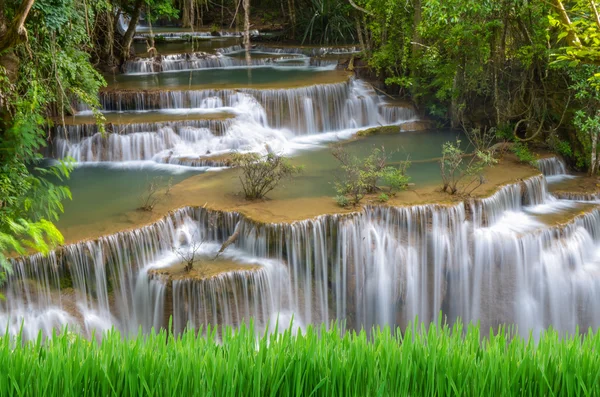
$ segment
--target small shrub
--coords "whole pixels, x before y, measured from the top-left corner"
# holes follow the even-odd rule
[[[339,195],[335,196],[335,198],[336,203],[341,207],[347,207],[350,203],[349,199],[346,196],[342,195]]]
[[[294,166],[290,164],[287,158],[272,153],[262,156],[256,153],[237,153],[233,155],[232,162],[233,165],[241,168],[242,174],[239,178],[241,182],[244,195],[247,200],[252,200],[264,198],[269,192],[276,188],[283,179],[290,178],[302,171],[302,167]]]
[[[173,181],[171,177],[165,184],[162,177],[158,176],[149,181],[147,185],[146,189],[142,194],[140,198],[141,204],[138,208],[138,210],[146,211],[151,212],[158,203],[167,196],[169,195],[172,188],[172,183]],[[165,190],[161,195],[160,193],[164,186]]]
[[[389,196],[387,194],[383,193],[382,193],[378,196],[378,200],[381,202],[387,202],[389,200]]]
[[[378,186],[378,182],[381,181],[389,187],[389,192],[393,194],[398,191],[406,188],[409,178],[406,174],[406,170],[410,166],[410,162],[401,162],[399,168],[386,166],[388,156],[384,147],[378,148],[374,148],[366,158],[362,159],[350,154],[342,145],[335,145],[332,150],[332,154],[340,163],[342,174],[338,181],[335,182],[336,195],[336,201],[341,202],[337,198],[342,196],[347,198],[348,204],[357,205],[366,194],[371,194],[381,190]]]
[[[457,138],[456,143],[448,142],[444,143],[442,149],[442,157],[440,160],[440,168],[443,184],[442,191],[446,192],[452,195],[457,194],[470,194],[485,182],[484,174],[485,168],[497,163],[491,152],[487,151],[477,150],[474,155],[469,155],[464,153],[460,146],[461,141]],[[470,158],[466,162],[465,158]]]
[[[411,178],[405,173],[410,165],[410,161],[403,161],[398,168],[392,167],[387,167],[382,170],[381,175],[382,182],[389,188],[389,193],[393,195],[399,191],[406,189]]]
[[[527,144],[521,142],[517,142],[511,148],[512,152],[516,155],[520,162],[530,164],[534,164],[536,160],[536,156],[529,150]]]

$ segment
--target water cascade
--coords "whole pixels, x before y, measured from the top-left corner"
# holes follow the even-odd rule
[[[548,157],[537,160],[536,165],[545,176],[553,176],[566,175],[567,173],[566,166],[564,162],[559,158],[555,156],[551,156],[553,157]]]
[[[120,91],[107,91],[102,93],[100,100],[105,111],[110,115],[116,112],[128,112],[120,114],[142,115],[146,112],[162,113],[171,117],[178,115],[226,114],[234,117],[221,120],[193,120],[177,122],[146,123],[112,126],[109,134],[99,134],[93,125],[77,125],[59,129],[54,144],[54,156],[58,158],[70,156],[81,162],[150,160],[175,164],[196,165],[208,165],[206,157],[222,155],[234,151],[261,151],[267,142],[275,151],[286,151],[295,137],[375,126],[382,124],[396,124],[416,119],[416,113],[405,105],[396,106],[384,103],[369,85],[356,79],[345,83],[328,84],[286,89],[242,89],[126,92]],[[82,114],[90,113],[82,108]]]
[[[200,53],[188,53],[182,54],[162,55],[151,58],[138,58],[128,61],[125,65],[126,74],[143,74],[203,69],[247,66],[248,64],[245,59],[221,56],[199,52]],[[256,66],[268,65],[273,63],[273,59],[268,58],[262,59],[251,59],[251,65]]]
[[[260,224],[233,213],[218,213],[200,208],[180,210],[152,226],[66,247],[45,258],[39,255],[15,261],[15,272],[10,276],[4,293],[8,298],[0,304],[0,327],[14,333],[24,318],[27,335],[33,336],[40,329],[47,333],[52,326],[75,324],[84,332],[115,326],[130,332],[166,325],[166,319],[172,314],[175,330],[214,323],[236,325],[253,316],[261,327],[269,320],[293,318],[300,324],[327,322],[334,319],[344,320],[350,329],[385,324],[404,325],[417,314],[422,321],[434,321],[441,310],[450,320],[457,318],[482,322],[483,329],[503,323],[516,324],[523,335],[552,326],[563,332],[600,326],[600,276],[596,246],[600,241],[600,210],[554,199],[546,191],[544,178],[539,176],[500,189],[492,197],[451,205],[427,205],[395,208],[373,206],[348,215],[329,215],[290,224]],[[174,279],[148,272],[176,264],[173,247],[184,247],[195,239],[207,239],[206,251],[213,254],[237,228],[240,238],[224,252],[241,263],[250,263],[260,268],[234,270],[207,277]],[[563,213],[563,222],[545,223],[545,213]]]

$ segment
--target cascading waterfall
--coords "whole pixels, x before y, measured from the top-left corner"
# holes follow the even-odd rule
[[[166,40],[179,40],[193,38],[231,37],[244,37],[244,32],[223,31],[217,32],[196,31],[174,32],[162,32],[158,33],[142,32],[137,31],[134,38],[140,40],[144,40],[149,37],[160,38]],[[257,30],[250,30],[249,32],[250,36],[259,36],[260,32]]]
[[[537,160],[536,164],[544,176],[554,176],[563,175],[567,174],[566,166],[564,162],[559,158],[555,156],[551,156],[553,157],[548,157]]]
[[[252,45],[252,52],[271,54],[299,54],[311,57],[330,55],[345,55],[360,52],[361,50],[359,46],[337,47],[281,47],[262,45]],[[216,50],[216,53],[224,55],[237,53],[245,51],[245,48],[241,45],[235,45],[233,46],[221,48]]]
[[[181,54],[163,55],[151,58],[139,58],[128,61],[125,65],[126,74],[146,74],[164,72],[180,71],[215,68],[221,68],[241,66],[248,66],[246,59],[240,59],[224,56],[219,56],[200,52],[198,53],[187,53]],[[273,63],[273,59],[251,59],[251,65],[256,66],[268,65]]]
[[[79,162],[96,161],[126,161],[155,159],[159,153],[165,154],[157,158],[168,158],[166,150],[172,149],[178,145],[184,146],[201,141],[207,137],[220,137],[233,125],[234,119],[225,119],[221,120],[196,120],[169,122],[124,124],[106,124],[106,132],[100,133],[96,124],[81,124],[61,126],[57,126],[52,144],[49,148],[47,154],[59,160],[69,156]]]
[[[236,214],[212,212],[201,208],[180,210],[152,226],[66,247],[45,258],[39,255],[17,260],[4,292],[8,299],[0,303],[2,327],[14,333],[23,319],[28,336],[66,324],[78,324],[85,333],[115,325],[127,331],[163,326],[171,314],[177,333],[187,326],[199,327],[215,323],[237,325],[253,316],[261,326],[282,316],[304,324],[344,320],[347,327],[357,328],[388,324],[403,326],[417,315],[421,321],[435,321],[441,310],[450,320],[480,321],[484,330],[503,323],[516,324],[523,335],[552,326],[563,332],[575,332],[575,328],[600,327],[600,261],[596,248],[600,241],[600,207],[578,211],[561,224],[547,224],[535,213],[540,205],[555,214],[564,204],[546,193],[544,177],[538,176],[500,189],[492,197],[468,202],[469,212],[464,204],[402,207],[366,207],[355,214],[329,215],[290,224],[260,224]],[[240,238],[223,253],[236,258],[249,258],[260,269],[236,270],[205,278],[168,279],[159,275],[149,276],[148,271],[174,264],[173,246],[185,246],[195,239],[208,239],[213,253],[236,229]]]
[[[109,111],[127,111],[133,114],[159,109],[164,113],[224,113],[235,117],[223,120],[172,122],[165,123],[124,125],[123,131],[118,124],[111,127],[112,134],[93,134],[95,126],[67,126],[66,135],[61,128],[53,145],[54,156],[58,158],[70,156],[81,162],[150,160],[158,162],[186,165],[221,165],[205,157],[224,155],[233,151],[262,151],[266,142],[277,152],[285,152],[289,146],[288,142],[298,136],[404,122],[415,118],[415,112],[402,106],[385,105],[370,86],[358,80],[353,80],[347,83],[330,84],[288,89],[271,89],[207,90],[191,91],[105,92],[101,97],[102,106]]]
[[[358,79],[345,83],[324,84],[298,88],[282,89],[193,90],[177,91],[149,91],[139,92],[105,91],[101,93],[100,100],[103,109],[110,111],[144,111],[162,109],[215,108],[213,99],[218,98],[220,106],[234,108],[249,97],[254,98],[266,113],[269,127],[278,129],[287,128],[299,134],[306,134],[375,125],[380,120],[379,107],[380,100],[372,88]],[[311,110],[315,116],[315,130],[306,130],[304,113]],[[305,98],[311,99],[309,108]],[[389,120],[383,122],[396,122],[400,120]]]

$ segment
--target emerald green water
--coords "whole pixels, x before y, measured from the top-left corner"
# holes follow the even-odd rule
[[[384,148],[389,155],[388,164],[392,164],[409,159],[412,163],[408,171],[412,183],[419,187],[441,183],[438,159],[441,155],[441,146],[448,141],[453,141],[462,136],[458,131],[436,130],[416,132],[405,132],[391,135],[387,134],[370,136],[366,138],[348,142],[344,144],[349,152],[360,158],[366,157],[375,148]],[[293,164],[305,166],[303,173],[291,182],[286,183],[286,187],[276,192],[277,197],[281,198],[331,196],[335,196],[334,183],[337,177],[341,175],[338,162],[332,155],[329,146],[312,151],[304,151],[292,159]],[[462,146],[466,146],[463,138]]]
[[[173,185],[204,171],[189,168],[154,166],[147,164],[146,168],[99,166],[78,167],[74,170],[68,183],[74,200],[64,202],[65,212],[58,223],[58,227],[63,229],[79,225],[102,223],[112,220],[122,223],[127,221],[127,215],[141,206],[147,193],[148,185],[153,181],[158,182],[162,188],[157,198],[168,200],[163,192],[170,180]],[[430,130],[421,132],[408,132],[391,135],[376,135],[354,141],[348,141],[344,145],[350,153],[360,157],[367,156],[373,148],[383,146],[389,154],[389,164],[406,160],[408,153],[413,163],[407,172],[417,187],[440,183],[440,179],[437,159],[441,154],[441,145],[447,141],[454,141],[459,133],[451,131]],[[323,145],[315,150],[298,152],[292,159],[293,164],[305,166],[303,173],[274,191],[269,196],[275,199],[306,197],[335,196],[334,183],[339,173],[339,166],[328,145]],[[224,194],[234,193],[237,186],[223,186]]]
[[[239,88],[255,86],[276,88],[284,86],[288,87],[339,82],[347,79],[347,73],[331,70],[323,70],[307,68],[297,68],[263,67],[250,70],[243,68],[211,69],[139,75],[122,75],[106,76],[109,88],[116,89],[141,90],[168,89],[191,89],[235,87]]]
[[[180,168],[175,174],[172,170],[157,168],[115,168],[103,166],[76,167],[67,183],[72,193],[72,199],[64,202],[64,212],[57,225],[61,230],[75,225],[90,224],[113,219],[117,220],[127,212],[134,211],[144,203],[147,195],[149,185],[154,182],[160,186],[159,193],[155,196],[161,200],[166,198],[164,192],[169,183],[176,184],[189,177],[200,173],[203,171]]]

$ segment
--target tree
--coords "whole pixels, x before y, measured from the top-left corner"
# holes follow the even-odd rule
[[[191,240],[188,245],[181,247],[173,247],[173,251],[185,264],[184,270],[188,273],[192,270],[195,263],[199,261],[199,252],[201,248],[205,241],[205,239],[200,239],[196,231],[191,238]]]
[[[487,167],[497,163],[491,152],[481,150],[477,150],[473,155],[467,155],[460,147],[461,142],[458,138],[455,143],[451,142],[444,143],[442,147],[442,157],[440,160],[440,168],[443,184],[442,191],[453,195],[458,194],[465,195],[469,195],[480,186],[485,183],[484,172]]]
[[[341,171],[341,175],[335,183],[335,189],[337,194],[336,200],[340,206],[345,206],[351,204],[355,206],[363,199],[366,194],[372,194],[382,189],[378,185],[378,181],[383,181],[388,187],[390,193],[395,194],[397,191],[405,189],[408,185],[409,178],[406,171],[410,165],[409,161],[400,162],[398,168],[387,166],[387,161],[389,156],[386,152],[384,147],[378,148],[374,148],[368,156],[364,158],[360,158],[348,152],[342,144],[333,145],[332,152],[333,157],[337,159],[339,163]]]
[[[239,178],[241,183],[245,198],[248,200],[262,199],[270,192],[277,187],[282,180],[290,178],[302,171],[302,167],[294,166],[284,157],[270,152],[263,156],[256,153],[237,153],[233,155],[232,164],[240,168],[242,173]]]
[[[57,2],[24,0],[20,2],[3,1],[0,5],[0,127],[0,265],[9,270],[8,254],[25,254],[29,248],[45,253],[63,242],[62,235],[52,222],[57,220],[63,209],[61,201],[70,198],[69,189],[61,185],[69,175],[71,168],[67,161],[51,168],[40,168],[41,155],[38,150],[45,145],[46,128],[50,125],[50,116],[61,116],[72,111],[71,104],[76,101],[82,101],[94,107],[98,105],[96,92],[105,83],[89,62],[89,56],[85,51],[89,44],[89,34],[85,21],[93,18],[96,6],[72,0]]]
[[[571,81],[570,89],[573,93],[579,108],[575,113],[573,124],[576,129],[576,135],[584,152],[578,156],[578,166],[586,161],[589,175],[596,175],[599,170],[598,138],[600,134],[600,62],[600,17],[595,0],[574,0],[570,1],[552,0],[554,14],[548,15],[551,25],[559,29],[558,41],[565,44],[556,53],[556,63],[566,71]]]

